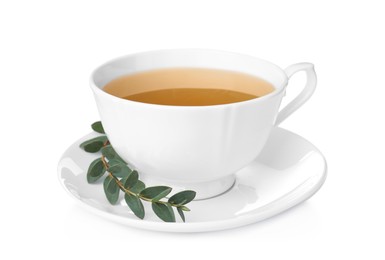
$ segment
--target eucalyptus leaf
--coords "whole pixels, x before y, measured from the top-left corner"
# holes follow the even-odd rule
[[[110,168],[117,165],[124,166],[128,167],[125,163],[119,160],[113,159],[111,160],[110,161],[109,159],[108,164]]]
[[[91,126],[93,130],[99,133],[104,134],[105,134],[105,132],[102,124],[101,121],[96,121],[98,122],[94,122]]]
[[[153,202],[152,204],[152,208],[155,214],[161,219],[166,222],[175,222],[175,215],[170,205],[168,204],[164,204],[157,202]]]
[[[183,210],[182,211],[181,207],[177,207],[177,210],[180,216],[183,221],[184,222],[185,222],[185,218]]]
[[[134,170],[134,171],[131,172],[125,180],[123,184],[126,189],[130,189],[134,186],[135,186],[138,181],[139,175],[138,177],[138,172]]]
[[[109,161],[114,160],[124,162],[122,163],[126,164],[124,160],[118,155],[111,145],[107,145],[101,149],[103,156],[105,156]]]
[[[115,150],[113,149],[111,145],[108,145],[106,146],[101,149],[102,155],[108,159],[109,160],[115,159],[114,158],[116,154]]]
[[[185,223],[185,211],[191,211],[185,205],[193,200],[197,194],[194,191],[188,190],[176,193],[167,200],[160,201],[171,193],[172,187],[160,186],[147,187],[139,178],[139,173],[135,170],[131,170],[127,163],[123,160],[109,143],[106,135],[101,135],[80,143],[80,147],[87,152],[94,153],[101,151],[102,157],[91,162],[87,172],[87,182],[93,183],[100,179],[108,171],[108,176],[104,179],[103,186],[104,192],[108,201],[113,205],[118,202],[120,190],[124,191],[124,197],[128,206],[138,218],[143,219],[145,215],[144,207],[142,201],[143,200],[151,202],[154,213],[161,219],[166,222],[176,222],[173,207],[177,208],[178,214]],[[101,134],[106,134],[102,124],[99,120],[91,125],[93,130]]]
[[[132,210],[135,215],[141,219],[143,219],[145,215],[144,208],[142,203],[138,197],[134,195],[126,193],[125,196],[125,200],[130,209]]]
[[[116,160],[112,160],[108,162],[109,166],[108,171],[112,173],[115,177],[120,178],[127,178],[130,174],[132,171],[127,165],[120,161]]]
[[[119,191],[120,191],[119,187],[114,178],[109,175],[109,176],[106,177],[103,184],[105,194],[109,202],[114,205],[118,201],[119,195]]]
[[[91,163],[88,169],[87,174],[87,182],[89,183],[93,183],[95,182],[102,177],[106,170],[106,169],[101,158],[97,158],[92,162]]]
[[[141,181],[139,179],[133,187],[132,186],[130,190],[135,193],[139,193],[143,190],[145,189],[145,184]]]
[[[131,171],[128,167],[115,167],[111,169],[108,170],[115,176],[115,177],[125,179],[123,178],[127,178],[130,175]]]
[[[195,198],[196,194],[196,192],[191,190],[186,190],[175,194],[169,198],[168,202],[172,204],[178,205],[182,205],[186,204],[190,202]]]
[[[93,138],[83,142],[83,143],[80,144],[80,147],[86,151],[86,152],[95,153],[99,151],[103,147],[104,143],[108,140],[106,136],[100,136]]]
[[[140,196],[142,196],[153,201],[158,201],[166,196],[171,192],[172,188],[165,186],[152,186],[154,187],[150,187],[146,188],[140,192]]]
[[[184,206],[179,206],[177,207],[184,211],[190,211],[190,209],[188,207]]]

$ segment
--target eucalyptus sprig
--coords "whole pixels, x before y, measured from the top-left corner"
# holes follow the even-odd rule
[[[174,194],[167,200],[164,198],[171,193],[172,188],[167,186],[158,186],[148,187],[139,179],[139,175],[136,170],[132,170],[122,158],[118,155],[109,142],[101,122],[99,121],[92,124],[91,126],[94,131],[103,135],[87,140],[80,144],[79,146],[87,152],[94,153],[101,151],[101,157],[92,161],[88,169],[87,176],[88,183],[94,183],[101,178],[107,173],[103,183],[104,190],[107,200],[113,205],[118,202],[120,190],[124,193],[124,198],[127,205],[138,218],[144,219],[145,213],[142,201],[148,202],[152,204],[152,208],[155,214],[162,220],[166,222],[176,222],[173,208],[177,208],[176,209],[184,223],[185,219],[184,211],[191,211],[185,205],[193,200],[196,196],[196,192],[191,190],[187,190]]]

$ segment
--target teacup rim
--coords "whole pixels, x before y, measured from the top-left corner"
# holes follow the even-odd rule
[[[177,49],[164,49],[145,51],[132,53],[116,57],[105,62],[95,68],[92,72],[89,80],[91,88],[95,94],[97,93],[106,97],[112,99],[116,102],[135,105],[150,107],[170,109],[203,109],[235,106],[242,105],[247,105],[253,103],[262,102],[266,100],[276,96],[285,91],[286,87],[288,83],[288,77],[284,70],[277,65],[269,61],[246,54],[235,52],[222,50],[201,48],[179,48]],[[243,101],[224,104],[209,105],[195,106],[185,106],[167,105],[159,104],[147,103],[124,99],[113,95],[106,92],[96,85],[94,78],[95,78],[95,75],[102,67],[124,59],[141,55],[163,52],[169,52],[171,51],[194,51],[211,52],[224,53],[236,55],[257,60],[266,63],[275,68],[282,74],[284,80],[280,87],[278,88],[274,85],[275,90],[270,93],[263,96]]]

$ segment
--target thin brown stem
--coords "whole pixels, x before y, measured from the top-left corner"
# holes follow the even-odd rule
[[[121,181],[110,172],[108,170],[109,167],[107,162],[106,161],[104,156],[101,157],[102,161],[105,166],[110,177],[112,177],[115,181],[119,187],[122,191],[131,195],[137,196],[139,198],[145,201],[153,203],[151,202],[155,202],[148,198],[142,196],[138,193],[133,192],[130,190],[125,188]],[[179,205],[163,201],[155,201],[158,203],[168,205],[175,207],[181,206]]]
[[[152,203],[153,201],[152,200],[142,196],[138,193],[135,193],[130,190],[125,188],[121,181],[110,172],[108,171],[109,167],[109,165],[104,155],[102,155],[101,158],[102,161],[104,166],[106,169],[110,177],[112,177],[115,181],[119,187],[122,191],[131,195],[137,196],[139,198],[145,201],[150,202]],[[169,205],[175,207],[177,207],[181,205],[173,204],[168,202],[162,201],[157,201],[155,202],[160,203],[165,205]],[[109,143],[108,139],[103,145],[103,147],[107,146]]]

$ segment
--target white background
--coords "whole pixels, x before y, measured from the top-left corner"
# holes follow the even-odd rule
[[[1,158],[0,217],[1,259],[31,258],[49,256],[59,259],[150,259],[155,257],[173,259],[198,259],[202,257],[214,259],[317,259],[335,258],[384,259],[385,206],[385,129],[384,125],[385,97],[385,10],[380,1],[298,1],[223,1],[171,1],[167,0],[155,1],[15,1],[0,1],[0,68]],[[269,60],[284,68],[293,63],[307,61],[315,64],[319,81],[318,88],[309,102],[285,122],[281,126],[301,135],[316,145],[326,156],[329,166],[329,177],[322,189],[308,201],[280,215],[263,222],[228,231],[199,234],[172,234],[143,231],[112,223],[85,210],[66,194],[57,180],[56,167],[62,152],[73,142],[90,131],[89,124],[98,119],[97,111],[88,83],[89,73],[98,65],[112,58],[134,52],[158,49],[187,47],[210,48],[240,52]],[[300,73],[289,85],[286,100],[297,94],[304,81]]]

